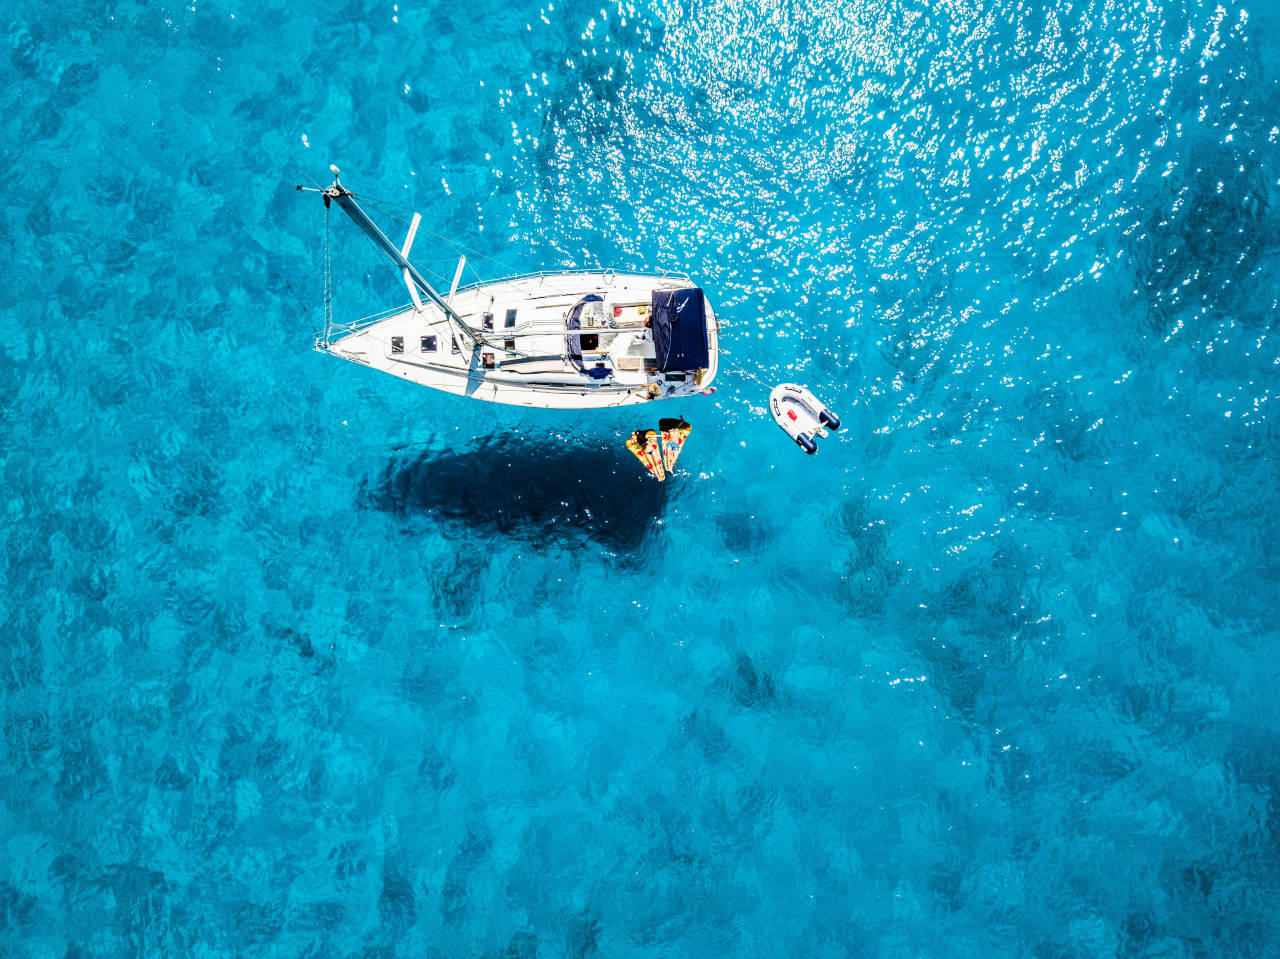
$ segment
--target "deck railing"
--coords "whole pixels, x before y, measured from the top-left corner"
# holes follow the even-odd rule
[[[659,272],[589,268],[551,270],[541,270],[509,275],[493,279],[479,280],[457,288],[456,293],[467,292],[483,286],[534,279],[542,280],[547,278],[568,275],[585,275],[589,274],[642,276],[663,279],[674,278],[693,282],[686,272],[675,270],[667,270]],[[384,319],[413,308],[413,304],[408,303],[344,323],[334,323],[317,338],[317,347],[371,326]]]
[[[662,278],[680,278],[692,282],[687,273],[675,270],[667,270],[659,272],[649,272],[641,270],[619,270],[612,268],[579,268],[575,269],[543,270],[507,275],[498,278],[479,280],[459,287],[457,292],[469,291],[482,286],[532,279],[544,279],[558,276],[596,274],[615,276],[621,274]]]

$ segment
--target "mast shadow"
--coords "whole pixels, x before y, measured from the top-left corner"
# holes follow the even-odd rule
[[[640,548],[655,530],[668,502],[668,488],[649,477],[628,450],[583,445],[551,436],[532,437],[502,433],[461,450],[427,450],[412,459],[394,458],[377,479],[365,480],[360,493],[361,502],[377,510],[408,516],[435,518],[461,526],[469,533],[517,537],[534,544],[550,542],[573,545],[593,540],[611,550],[629,552]]]

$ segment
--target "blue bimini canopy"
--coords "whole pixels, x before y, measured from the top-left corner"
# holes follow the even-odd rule
[[[651,295],[652,328],[659,371],[688,371],[708,368],[709,362],[703,292],[700,288],[673,290],[654,290]]]

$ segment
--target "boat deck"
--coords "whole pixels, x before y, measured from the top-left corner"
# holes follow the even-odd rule
[[[329,340],[316,343],[319,349],[426,386],[476,398],[516,405],[563,408],[609,407],[695,393],[709,386],[715,374],[719,330],[709,303],[705,308],[710,367],[701,371],[659,372],[652,333],[648,326],[651,295],[655,290],[688,288],[691,284],[686,276],[588,271],[518,276],[459,289],[448,303],[484,341],[475,348],[435,304],[409,305],[332,330]],[[565,326],[574,307],[593,294],[602,298],[603,310],[576,329]],[[569,355],[569,336],[582,355]]]

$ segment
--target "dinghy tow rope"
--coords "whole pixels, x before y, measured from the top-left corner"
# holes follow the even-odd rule
[[[736,364],[726,366],[726,371],[738,375],[744,376],[753,380],[767,391],[773,390],[772,386],[763,380],[756,374]],[[719,349],[721,356],[732,357],[732,353],[722,346]]]

